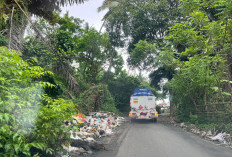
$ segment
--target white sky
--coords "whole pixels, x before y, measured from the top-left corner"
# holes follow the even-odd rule
[[[103,0],[88,0],[90,1],[86,1],[82,4],[76,4],[71,6],[63,7],[62,9],[62,13],[66,13],[68,11],[70,16],[76,17],[81,19],[88,23],[90,27],[94,27],[97,29],[95,30],[100,30],[101,26],[103,22],[103,20],[102,22],[103,17],[107,11],[108,10],[106,10],[99,12],[98,13],[97,8],[101,6],[103,2]]]

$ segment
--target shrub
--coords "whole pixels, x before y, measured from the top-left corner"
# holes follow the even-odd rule
[[[107,85],[101,84],[99,85],[93,86],[81,94],[79,102],[80,106],[79,106],[81,111],[84,112],[103,111],[113,112],[119,114],[120,114],[119,110],[116,108],[113,97],[111,95],[107,87]]]
[[[157,114],[161,114],[161,107],[158,105],[156,105],[156,111],[159,113]]]
[[[52,75],[52,73],[38,66],[31,66],[20,57],[17,52],[6,48],[7,47],[0,47],[0,114],[0,156],[31,156],[37,154],[37,155],[48,156],[61,147],[61,143],[68,143],[68,137],[67,128],[65,128],[63,123],[64,119],[71,117],[71,115],[75,110],[75,105],[71,102],[61,99],[52,99],[44,94],[44,87],[53,87],[54,85],[47,82],[35,81],[36,80],[47,74]]]
[[[190,118],[189,122],[193,124],[199,123],[198,122],[198,116],[196,115],[190,114]]]
[[[7,46],[8,42],[8,41],[5,37],[0,34],[0,46]]]

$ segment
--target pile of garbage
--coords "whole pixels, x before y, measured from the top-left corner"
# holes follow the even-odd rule
[[[232,149],[232,142],[231,144],[232,136],[231,138],[230,134],[228,134],[225,132],[223,133],[218,133],[215,137],[214,135],[211,139],[214,141],[218,141],[224,144],[229,144],[231,147]]]
[[[231,135],[224,132],[222,133],[223,132],[219,132],[216,130],[206,130],[197,128],[196,126],[192,124],[190,125],[185,125],[185,123],[180,123],[179,125],[177,124],[174,126],[178,126],[182,128],[187,131],[191,132],[207,140],[213,141],[220,145],[224,145],[224,146],[232,148],[232,137]]]
[[[86,116],[82,114],[76,114],[78,115],[71,117],[74,119],[65,122],[66,124],[67,125],[71,127],[70,133],[70,137],[72,140],[71,146],[65,149],[69,151],[69,152],[80,150],[82,150],[78,152],[79,154],[84,153],[93,153],[90,151],[95,149],[97,150],[104,149],[103,143],[99,143],[95,140],[105,136],[109,136],[113,134],[116,127],[120,126],[124,121],[125,120],[123,117],[117,116],[114,113],[110,112],[92,112],[87,116]],[[77,147],[75,148],[72,147]]]

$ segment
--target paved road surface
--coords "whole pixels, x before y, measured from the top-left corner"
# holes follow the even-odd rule
[[[182,129],[173,126],[169,124],[165,123],[157,122],[159,123],[154,123],[147,121],[138,121],[127,125],[127,126],[119,137],[114,143],[119,143],[113,146],[112,150],[103,152],[99,152],[93,156],[98,157],[157,157],[232,157],[232,149],[222,147],[212,143],[213,142],[206,141],[195,135],[191,133],[183,131]]]

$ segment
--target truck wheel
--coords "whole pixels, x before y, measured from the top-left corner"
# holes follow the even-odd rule
[[[154,118],[153,121],[153,123],[157,123],[157,118]]]

